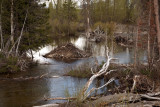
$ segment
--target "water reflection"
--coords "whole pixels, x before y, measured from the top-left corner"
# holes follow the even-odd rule
[[[106,43],[101,44],[97,44],[92,42],[88,42],[85,37],[80,37],[75,40],[76,39],[72,39],[71,41],[74,45],[80,49],[85,51],[91,53],[93,57],[101,58],[97,60],[102,60],[102,57],[105,62],[106,49],[105,45]],[[123,48],[114,43],[112,43],[113,47],[112,45],[110,49],[110,55],[114,57],[119,59],[119,63],[125,63],[125,64],[129,63],[133,63],[134,50],[132,49],[127,48]],[[38,60],[41,63],[49,63],[54,64],[58,62],[59,61],[57,61],[53,59],[47,59],[42,56],[43,55],[49,52],[55,48],[56,46],[57,45],[51,46],[53,45],[49,45],[45,47],[44,47],[40,50],[37,52],[33,51],[34,55],[34,60]],[[140,57],[142,57],[145,55],[140,55]],[[82,61],[81,59],[80,61]]]
[[[63,102],[62,100],[60,101],[48,101],[46,102],[42,99],[45,97],[65,97],[65,89],[68,89],[69,92],[72,96],[77,90],[77,88],[82,88],[85,83],[86,83],[87,79],[81,79],[67,76],[63,76],[64,73],[68,71],[72,68],[76,68],[81,66],[84,65],[93,66],[96,58],[99,64],[106,60],[105,55],[106,55],[106,51],[105,44],[107,43],[98,44],[90,42],[89,42],[83,37],[79,37],[79,38],[70,40],[73,44],[82,50],[92,53],[92,57],[88,58],[86,58],[74,61],[75,62],[67,63],[63,62],[52,59],[47,59],[42,57],[42,55],[46,54],[52,50],[57,46],[55,42],[51,45],[46,46],[42,48],[37,52],[38,51],[33,51],[34,59],[34,60],[38,60],[41,64],[31,70],[27,72],[24,72],[18,73],[13,77],[26,76],[34,76],[41,75],[45,73],[49,73],[49,78],[40,79],[38,80],[16,81],[0,81],[0,107],[28,107],[30,106],[43,104],[57,102]],[[110,43],[113,44],[109,47],[114,47],[109,49],[113,51],[111,53],[114,57],[119,59],[119,63],[133,63],[134,50],[133,49],[125,48],[120,47],[114,43]],[[142,61],[146,59],[145,53],[144,51],[139,54]],[[97,85],[96,82],[93,82],[92,86],[90,88],[94,86],[104,84],[104,80],[99,81]],[[101,90],[97,93],[101,93],[103,91],[107,89],[105,88]],[[59,76],[59,78],[51,78],[54,76]],[[49,63],[49,65],[45,65],[42,63]],[[58,42],[59,46],[60,42]]]

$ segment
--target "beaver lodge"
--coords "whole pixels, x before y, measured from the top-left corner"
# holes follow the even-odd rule
[[[50,52],[43,56],[43,57],[48,58],[53,58],[57,60],[70,61],[82,58],[86,58],[90,56],[89,54],[75,47],[72,43],[69,43],[61,46],[59,46]]]

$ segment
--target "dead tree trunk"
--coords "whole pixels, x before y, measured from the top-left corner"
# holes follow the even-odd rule
[[[159,5],[158,0],[154,0],[154,7],[155,17],[156,25],[156,29],[157,33],[156,31],[157,35],[158,41],[159,55],[160,53],[160,35],[159,22],[159,7],[158,3]]]

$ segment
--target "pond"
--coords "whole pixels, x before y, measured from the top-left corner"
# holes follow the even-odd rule
[[[75,93],[80,89],[81,89],[88,79],[86,78],[76,78],[68,76],[62,76],[71,69],[76,69],[74,68],[80,67],[84,65],[93,66],[96,57],[97,60],[100,65],[103,61],[106,61],[105,54],[105,45],[106,43],[97,44],[95,43],[89,42],[82,36],[81,36],[75,39],[71,39],[70,42],[74,44],[77,47],[82,50],[90,52],[92,55],[92,57],[77,60],[73,62],[66,63],[66,62],[57,61],[53,59],[47,59],[41,56],[56,48],[57,47],[56,43],[51,44],[41,48],[38,52],[33,52],[34,56],[34,60],[36,60],[40,63],[35,67],[26,72],[20,72],[12,75],[9,77],[30,77],[44,75],[42,74],[48,73],[48,78],[39,79],[33,80],[25,80],[21,81],[9,79],[4,81],[0,81],[0,107],[29,107],[34,105],[38,105],[52,103],[56,103],[64,102],[63,100],[49,101],[44,101],[44,97],[50,98],[61,97],[65,97],[65,91],[68,90],[70,94],[74,96]],[[126,64],[133,63],[134,53],[134,49],[121,47],[113,43],[113,48],[110,47],[112,47],[110,43],[107,43],[111,51],[110,50],[110,55],[115,58],[116,58],[120,59],[116,63]],[[146,51],[145,53],[144,51],[139,54],[141,59],[140,60],[144,61],[147,59],[146,56]],[[8,77],[8,75],[2,75],[0,78]],[[94,82],[91,87],[96,86],[96,82]],[[105,90],[103,89],[98,92],[99,94]],[[104,81],[101,81],[102,85]]]

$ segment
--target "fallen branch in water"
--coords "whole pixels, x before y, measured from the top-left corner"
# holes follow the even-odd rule
[[[19,80],[17,81],[30,80],[41,79],[48,75],[48,73],[44,74],[40,76],[30,77],[25,77],[13,78],[9,79],[11,78],[1,78],[0,80]]]
[[[46,76],[47,75],[49,74],[47,73],[40,76],[32,77],[28,77],[22,78],[24,77],[17,78],[13,78],[13,80],[30,80],[35,79],[33,80],[38,79],[40,79]]]

